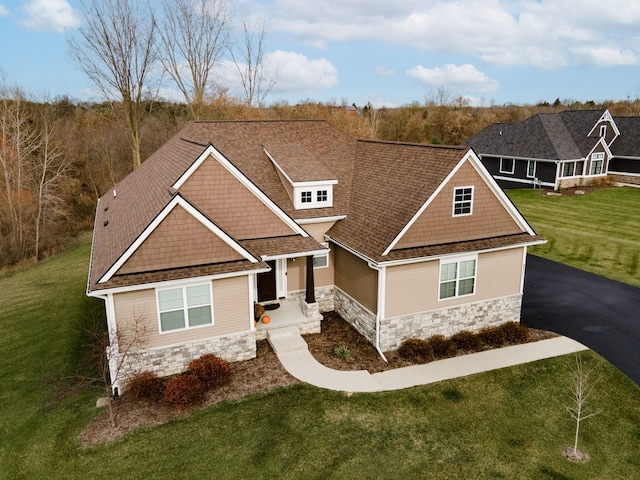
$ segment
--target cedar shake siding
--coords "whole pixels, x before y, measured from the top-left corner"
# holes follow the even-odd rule
[[[226,231],[233,232],[234,238],[241,240],[253,238],[265,238],[291,235],[295,233],[291,228],[286,225],[259,199],[244,186],[213,157],[208,157],[191,176],[180,189],[181,194],[200,209],[204,214],[215,220],[216,224]]]
[[[207,265],[213,262],[220,263],[244,260],[239,254],[180,206],[176,206],[116,273],[125,274],[164,270],[188,266]]]
[[[520,294],[522,284],[524,249],[519,248],[483,253],[478,255],[475,288],[475,294],[442,300],[438,299],[440,260],[435,260],[391,267],[387,268],[386,312],[383,317],[390,318],[439,309],[480,302]]]
[[[377,312],[377,301],[378,281],[377,272],[369,267],[365,261],[354,255],[341,247],[332,244],[332,251],[334,251],[335,271],[335,285],[356,301],[361,305],[374,314]]]
[[[521,229],[506,211],[469,161],[466,161],[417,220],[403,236],[395,246],[394,250],[462,241],[473,240],[521,233]],[[454,188],[474,186],[473,194],[472,215],[460,216],[453,216]]]
[[[143,321],[145,326],[145,349],[178,344],[250,330],[252,318],[249,306],[249,284],[247,276],[242,276],[213,281],[213,325],[187,329],[173,332],[160,333],[155,289],[147,289],[124,293],[114,294],[115,313],[120,331],[126,337],[128,330],[134,322]]]

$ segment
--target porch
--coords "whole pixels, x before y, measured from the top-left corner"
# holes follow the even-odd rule
[[[269,330],[294,326],[298,327],[301,334],[320,333],[322,316],[317,310],[313,313],[304,311],[304,300],[294,299],[283,299],[278,302],[262,304],[267,308],[271,305],[280,305],[276,308],[271,310],[267,309],[255,326],[257,340],[266,339]],[[267,315],[270,319],[269,323],[265,324],[262,320]]]

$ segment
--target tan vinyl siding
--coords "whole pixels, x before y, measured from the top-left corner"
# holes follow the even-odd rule
[[[230,261],[240,260],[244,258],[180,206],[176,206],[116,273],[123,274],[144,272]]]
[[[399,241],[394,249],[408,248],[446,243],[480,239],[512,234],[521,233],[522,229],[518,226],[468,160],[457,172]],[[474,186],[473,197],[472,215],[453,217],[453,204],[455,188],[465,187]]]
[[[304,290],[306,287],[306,257],[299,257],[294,260],[289,258],[287,261],[287,291],[295,291]],[[334,285],[334,256],[333,251],[329,251],[329,266],[326,268],[318,268],[314,269],[314,282],[316,287]]]
[[[512,295],[520,293],[522,273],[523,247],[511,249],[478,254],[475,294],[443,300],[438,300],[440,260],[397,266],[387,268],[386,285],[386,311],[384,317],[388,318],[496,298]],[[455,256],[450,258],[455,261]]]
[[[248,280],[246,276],[241,276],[213,281],[214,325],[188,329],[160,334],[155,289],[148,289],[132,292],[114,294],[115,314],[119,331],[126,335],[137,321],[143,322],[145,329],[145,348],[151,348],[183,343],[238,332],[250,330],[250,317]]]
[[[227,232],[232,232],[235,238],[241,240],[245,239],[284,236],[294,234],[293,230],[277,217],[275,213],[243,185],[214,158],[210,157],[205,160],[180,189],[186,198],[211,218]],[[242,211],[242,215],[237,214]]]
[[[377,300],[378,280],[377,271],[370,268],[365,261],[336,245],[330,244],[334,252],[335,274],[335,285],[374,314],[377,313]]]

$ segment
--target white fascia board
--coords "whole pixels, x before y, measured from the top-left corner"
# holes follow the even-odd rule
[[[323,234],[327,242],[331,242],[339,246],[350,253],[364,261],[368,263],[372,268],[377,268],[372,266],[378,264],[368,257],[346,245],[334,239],[327,234]]]
[[[420,208],[385,250],[382,254],[382,256],[386,256],[395,246],[399,241],[412,226],[439,194],[443,190],[446,185],[462,166],[469,155],[465,155],[451,171],[434,192]],[[471,148],[468,152],[472,152]]]
[[[180,206],[183,208],[204,226],[217,236],[244,258],[252,263],[257,263],[259,260],[213,223],[199,211],[178,194],[164,207],[164,208],[112,266],[100,279],[97,283],[104,283],[111,279],[112,277],[164,220],[175,207]]]
[[[257,269],[211,275],[206,275],[174,280],[168,280],[128,286],[111,288],[92,292],[91,296],[98,298],[102,298],[108,295],[157,288],[168,288],[181,286],[186,284],[201,283],[223,279],[244,276],[250,276],[254,274],[270,272],[270,268]]]
[[[557,160],[541,158],[531,157],[522,157],[510,155],[483,154],[475,154],[481,159],[486,159],[490,158],[499,160],[504,158],[517,160],[530,161],[543,162],[552,163],[557,162]]]
[[[598,141],[590,151],[584,160],[586,161],[586,159],[590,157],[595,151],[598,146],[598,145],[602,145],[604,147],[605,151],[608,155],[609,161],[612,157],[612,153],[609,147],[602,137]]]
[[[172,186],[176,191],[181,187],[209,156],[212,156],[244,186],[272,211],[281,220],[295,232],[307,238],[308,234],[288,215],[233,164],[212,145],[209,145],[196,160]]]
[[[288,254],[268,255],[262,255],[261,258],[264,262],[271,260],[287,259],[304,257],[318,255],[322,255],[327,253],[330,251],[328,247],[323,249],[313,250],[309,251],[292,253]]]
[[[290,178],[286,172],[275,159],[268,151],[263,145],[263,149],[265,153],[271,161],[276,169],[277,169],[284,178],[293,186],[294,184],[293,180]]]
[[[335,216],[327,217],[322,217],[303,219],[297,219],[296,222],[300,225],[315,224],[322,223],[335,222],[346,219],[347,215],[339,215]]]
[[[456,257],[495,252],[512,249],[544,244],[547,243],[547,240],[542,239],[528,242],[524,242],[506,246],[465,252],[458,252],[447,254],[419,257],[408,259],[389,261],[383,261],[376,264],[379,268],[412,264],[421,262],[455,258]]]
[[[534,178],[530,178],[524,179],[517,177],[507,177],[498,175],[494,175],[494,179],[507,181],[515,183],[519,183],[531,185],[539,185],[544,186],[553,187],[556,185],[553,183],[540,181],[535,183]]]

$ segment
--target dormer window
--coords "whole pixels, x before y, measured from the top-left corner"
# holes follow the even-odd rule
[[[318,190],[317,193],[317,202],[321,203],[323,202],[327,202],[328,196],[328,191],[326,190]]]
[[[311,203],[312,201],[312,192],[310,191],[302,191],[301,194],[301,202],[304,203]]]

